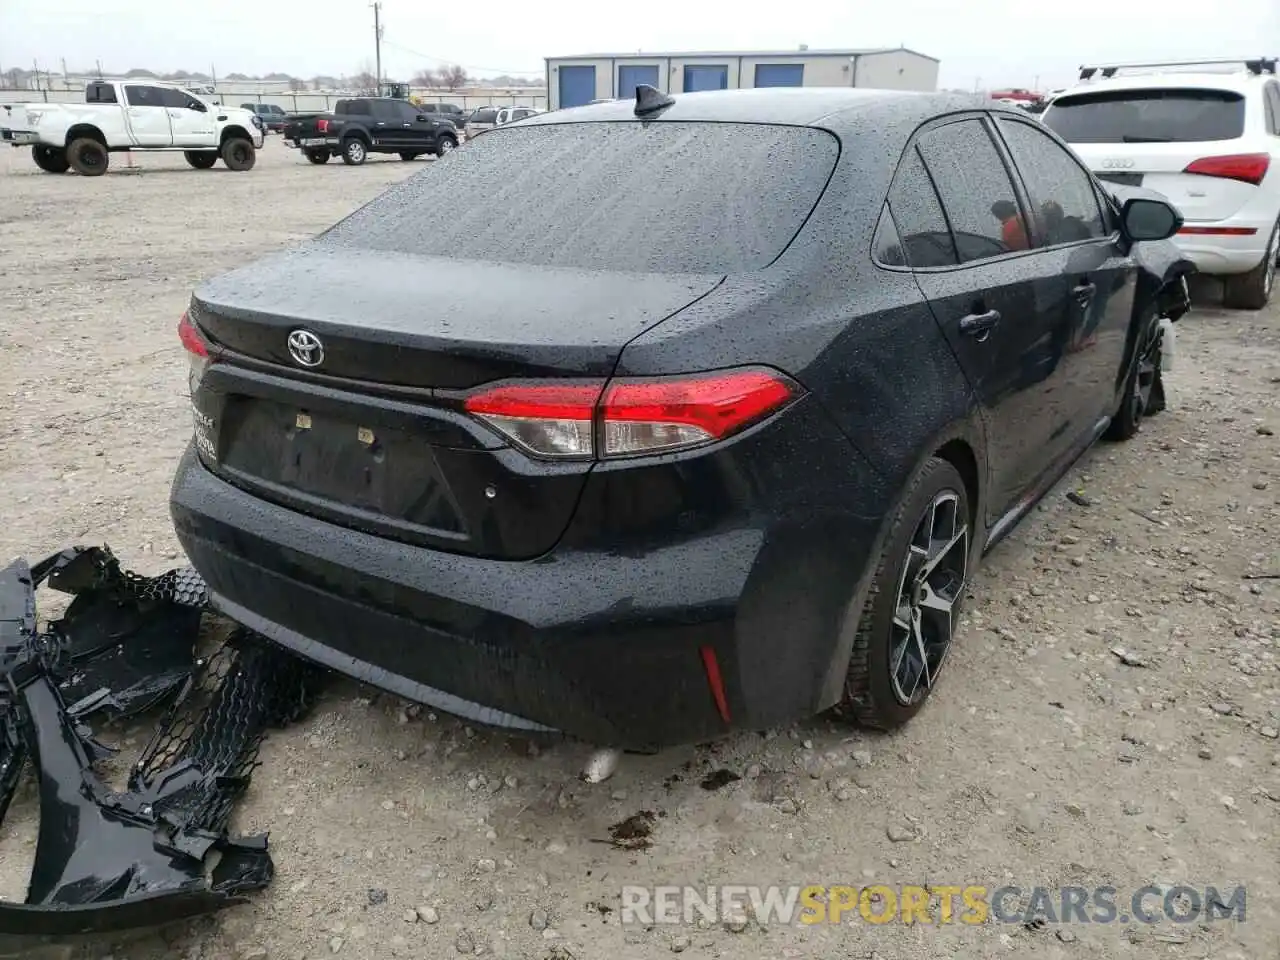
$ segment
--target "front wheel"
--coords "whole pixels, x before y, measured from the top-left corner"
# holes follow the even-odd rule
[[[313,150],[306,150],[306,157],[312,163],[317,165],[327,163],[331,157],[331,153],[327,150]]]
[[[1277,265],[1280,260],[1280,223],[1278,223],[1271,236],[1262,260],[1253,270],[1241,275],[1228,277],[1225,282],[1224,300],[1227,307],[1238,309],[1260,310],[1267,306],[1274,289],[1277,273]]]
[[[184,157],[186,161],[193,168],[202,170],[211,169],[216,163],[219,158],[218,153],[211,151],[184,151]]]
[[[1107,440],[1119,442],[1130,440],[1140,432],[1143,418],[1165,408],[1165,397],[1161,371],[1163,360],[1163,329],[1158,318],[1154,315],[1144,320],[1138,343],[1136,359],[1127,379],[1122,401],[1103,436]]]
[[[967,584],[971,540],[968,492],[962,477],[949,461],[931,457],[907,487],[888,532],[864,608],[850,613],[858,618],[841,709],[862,724],[877,729],[890,729],[906,723],[920,710],[936,686],[953,641]]]
[[[245,172],[252,169],[256,161],[256,152],[251,142],[246,139],[233,137],[228,139],[221,147],[221,156],[226,167],[232,171]]]
[[[436,154],[438,157],[442,157],[453,150],[457,148],[457,141],[451,137],[442,137],[437,147]]]
[[[99,141],[91,138],[80,138],[71,142],[67,148],[66,154],[70,167],[82,176],[100,176],[106,174],[109,163],[109,156],[106,146]]]
[[[354,137],[347,140],[344,144],[342,150],[342,158],[344,163],[348,165],[362,165],[367,159],[367,150],[364,143],[359,139]]]
[[[38,168],[45,172],[55,174],[62,174],[68,171],[70,164],[65,150],[45,145],[35,145],[33,149],[33,159]]]

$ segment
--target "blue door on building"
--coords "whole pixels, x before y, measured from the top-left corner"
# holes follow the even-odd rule
[[[561,65],[558,71],[559,81],[559,108],[573,107],[587,104],[596,98],[596,80],[595,67],[579,65],[571,66]]]
[[[684,92],[691,92],[727,89],[727,77],[728,69],[727,65],[685,65],[684,70],[684,79],[683,88]]]
[[[758,64],[755,68],[754,86],[758,88],[773,87],[798,87],[803,86],[803,64]]]
[[[636,87],[642,83],[660,89],[659,78],[659,67],[655,65],[627,65],[618,67],[618,80],[616,97],[620,99],[631,99],[635,97]]]

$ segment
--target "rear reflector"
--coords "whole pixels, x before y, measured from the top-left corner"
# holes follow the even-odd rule
[[[1235,227],[1210,227],[1184,226],[1177,231],[1181,235],[1214,236],[1251,236],[1257,234],[1257,228]]]
[[[1183,169],[1185,173],[1235,180],[1255,185],[1260,184],[1269,169],[1271,155],[1264,153],[1207,157],[1196,160]]]
[[[465,400],[465,409],[535,456],[557,458],[604,458],[634,456],[688,449],[721,440],[774,414],[798,395],[798,385],[776,371],[755,367],[684,376],[616,379],[611,381],[510,382],[479,389]]]

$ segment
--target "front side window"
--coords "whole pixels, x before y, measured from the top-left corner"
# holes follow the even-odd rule
[[[128,105],[136,107],[164,107],[164,88],[141,85],[126,85],[125,90]]]
[[[1076,161],[1044,132],[1029,124],[1001,118],[999,126],[1029,194],[1033,214],[1043,245],[1050,246],[1103,237],[1107,233],[1092,181]]]
[[[928,131],[919,141],[918,148],[934,183],[952,229],[959,261],[964,263],[1003,255],[1029,248],[1029,239],[1025,218],[1004,162],[985,124],[980,119],[967,119]]]

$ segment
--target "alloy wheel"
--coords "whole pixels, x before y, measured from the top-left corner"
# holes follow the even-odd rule
[[[898,584],[890,647],[889,670],[893,693],[902,705],[909,706],[924,698],[936,682],[954,637],[956,609],[965,589],[969,548],[968,518],[964,515],[960,495],[952,490],[943,490],[934,497],[915,529]]]
[[[357,140],[351,140],[347,146],[347,153],[350,158],[357,163],[364,159],[365,149],[362,143]]]
[[[1145,333],[1143,342],[1139,346],[1137,374],[1134,381],[1134,390],[1130,401],[1133,405],[1135,423],[1139,421],[1150,406],[1151,396],[1161,362],[1163,332],[1158,320],[1152,320]]]
[[[440,152],[442,155],[446,153],[451,152],[454,148],[452,141],[447,139],[443,139],[440,145]]]

